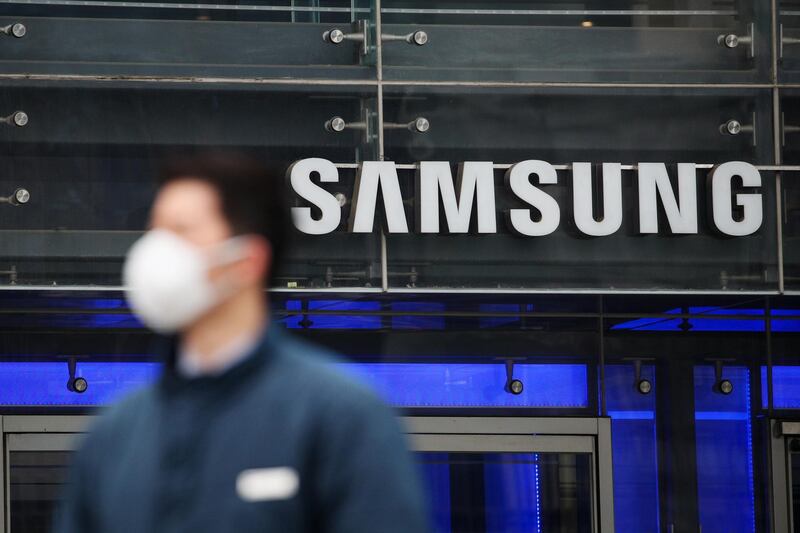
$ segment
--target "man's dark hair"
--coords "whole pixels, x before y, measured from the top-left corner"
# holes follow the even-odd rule
[[[273,259],[268,279],[264,280],[265,286],[271,285],[274,274],[281,263],[288,239],[290,219],[287,195],[284,181],[285,165],[273,162],[264,162],[243,153],[233,152],[209,152],[198,154],[174,156],[163,162],[157,182],[159,188],[171,182],[187,178],[195,179],[210,184],[219,195],[222,212],[232,229],[234,235],[251,234],[261,235],[271,243]]]

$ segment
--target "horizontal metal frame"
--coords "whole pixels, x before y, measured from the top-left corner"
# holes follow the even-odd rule
[[[466,87],[495,88],[595,88],[688,89],[745,89],[800,88],[800,84],[792,83],[779,84],[759,83],[690,83],[593,82],[487,81],[443,81],[427,80],[405,81],[398,80],[352,79],[247,77],[181,76],[162,76],[124,75],[41,74],[0,73],[0,80],[100,82],[106,84],[121,85],[132,82],[157,83],[226,84],[279,85],[320,85],[337,86],[342,85],[372,87],[379,86]]]
[[[293,12],[320,13],[369,13],[373,10],[367,8],[343,7],[277,6],[250,4],[239,5],[208,3],[196,3],[165,2],[153,3],[145,2],[86,0],[6,0],[6,3],[28,5],[49,5],[87,7],[120,8],[174,9],[254,11]]]
[[[269,292],[296,294],[309,293],[374,294],[519,294],[607,295],[623,294],[636,295],[722,295],[767,296],[783,294],[777,289],[773,290],[673,290],[651,289],[561,289],[530,288],[508,289],[484,288],[404,288],[400,287],[383,289],[379,287],[364,288],[360,287],[303,288],[293,289],[277,287],[269,289]],[[123,291],[127,290],[125,286],[65,285],[61,286],[43,285],[0,285],[0,291],[75,291],[79,292],[94,291]],[[785,294],[800,294],[800,292],[788,292]]]
[[[421,451],[475,452],[479,451],[520,452],[525,451],[591,453],[593,458],[595,493],[593,497],[599,513],[599,532],[614,532],[613,490],[613,475],[610,418],[553,418],[531,417],[527,418],[493,417],[403,417],[402,423],[415,449]]]
[[[515,435],[582,435],[597,436],[601,431],[601,419],[593,418],[494,417],[403,417],[402,422],[408,434],[438,434],[481,435],[492,434]]]
[[[492,435],[466,435],[450,434],[446,435],[412,434],[410,439],[412,451],[421,452],[501,452],[522,453],[526,452],[541,453],[594,453],[594,439],[589,436],[579,436],[566,437],[562,436]]]
[[[79,445],[80,441],[80,434],[72,433],[23,433],[21,434],[10,434],[6,435],[6,444],[8,452],[29,451],[37,452],[60,451],[75,451]]]
[[[0,426],[4,434],[13,433],[73,433],[85,431],[88,426],[95,417],[90,415],[5,415],[0,418]]]
[[[272,310],[272,316],[280,317],[303,316],[307,315],[347,317],[409,317],[498,318],[549,318],[553,319],[578,318],[594,319],[599,317],[599,312],[578,311],[574,312],[526,311],[512,312],[496,311],[445,311],[363,310],[345,311],[325,309],[310,309],[305,310]],[[707,314],[701,313],[605,312],[602,315],[604,319],[708,319],[723,319],[737,321],[764,321],[767,317],[762,314]],[[133,312],[129,309],[19,308],[0,308],[0,315],[127,315]],[[789,315],[769,316],[773,320],[793,320],[800,319],[800,314]],[[724,307],[714,307],[710,312],[726,309]]]

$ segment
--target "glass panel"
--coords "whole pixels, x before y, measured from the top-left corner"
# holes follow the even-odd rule
[[[694,371],[698,493],[699,518],[703,531],[712,533],[755,532],[755,507],[754,494],[752,432],[750,413],[750,382],[748,368],[724,366],[722,379],[729,380],[733,387],[728,394],[720,393],[720,388],[715,386],[716,381],[715,370],[713,366],[697,366]]]
[[[368,89],[283,86],[191,89],[176,86],[135,89],[103,86],[57,87],[36,85],[6,86],[0,93],[0,109],[22,110],[29,119],[25,127],[0,126],[3,147],[0,151],[0,196],[13,195],[18,188],[28,191],[28,202],[17,206],[0,202],[0,283],[22,285],[120,285],[121,262],[128,247],[144,228],[154,190],[152,177],[162,157],[173,153],[217,148],[245,150],[279,168],[310,153],[340,163],[376,158],[372,136],[358,129],[332,134],[323,127],[333,115],[352,120],[374,117],[374,92]],[[379,284],[379,236],[350,234],[342,229],[324,237],[305,236],[298,233],[283,268],[276,273],[276,283],[285,287],[364,287]],[[340,169],[340,182],[330,190],[353,190],[354,169]],[[284,179],[281,169],[276,171],[275,179]],[[298,197],[293,205],[303,205]]]
[[[383,42],[385,79],[420,80],[644,82],[701,82],[768,81],[770,20],[768,2],[665,1],[656,3],[627,0],[591,2],[525,1],[477,1],[461,3],[444,0],[384,0],[381,7],[383,32],[392,36],[411,35],[411,45],[396,38]],[[414,32],[425,31],[427,39],[414,39]]]
[[[544,453],[416,453],[423,468],[423,478],[427,483],[429,507],[433,514],[433,521],[436,533],[487,533],[491,532],[518,533],[588,533],[592,531],[592,464],[590,454]]]
[[[659,531],[659,476],[656,428],[656,390],[655,369],[653,365],[642,365],[639,378],[650,384],[648,394],[641,394],[633,363],[625,365],[607,365],[605,369],[605,384],[608,414],[612,421],[612,433],[614,480],[615,532],[620,533],[642,533]]]
[[[61,451],[34,452],[30,451],[11,451],[9,457],[10,494],[9,499],[10,531],[14,533],[49,533],[56,503],[59,499],[65,480],[71,452]]]
[[[0,59],[0,72],[4,73],[181,77],[194,76],[241,78],[272,77],[321,77],[374,78],[375,51],[374,12],[371,0],[333,0],[323,3],[309,1],[225,2],[127,2],[112,0],[107,2],[58,0],[39,1],[13,0],[0,5],[0,24],[14,24],[15,38],[6,41],[8,56]],[[367,42],[345,40],[337,44],[323,39],[324,32],[336,27],[347,33],[361,31]]]
[[[731,160],[767,164],[773,159],[770,92],[602,89],[588,93],[585,89],[533,90],[387,88],[384,106],[387,123],[402,124],[417,116],[427,118],[431,128],[423,134],[389,128],[385,132],[386,159],[412,165],[399,171],[410,234],[388,234],[389,284],[395,287],[444,288],[695,289],[776,289],[777,283],[775,217],[770,215],[774,204],[774,176],[761,171],[761,188],[742,187],[735,177],[732,184],[733,194],[759,192],[765,215],[759,229],[751,235],[721,239],[706,203],[712,195],[706,183],[708,167],[696,172],[696,234],[670,236],[660,199],[648,212],[658,219],[658,235],[639,236],[637,171],[622,170],[621,224],[607,236],[587,238],[576,220],[572,171],[558,170],[555,183],[540,188],[555,200],[547,218],[554,223],[540,236],[519,236],[520,228],[508,220],[511,209],[538,223],[542,212],[519,198],[507,183],[507,166],[524,160],[539,159],[559,166],[576,162],[666,163],[673,191],[677,190],[677,163],[717,164]],[[490,161],[494,163],[494,205],[489,201],[472,206],[469,233],[445,235],[454,217],[439,207],[439,234],[420,234],[415,164],[421,161],[449,161],[451,176],[457,176],[457,164],[466,161]],[[719,128],[731,120],[745,121],[751,128],[734,135],[723,134]],[[486,220],[495,222],[495,234],[488,230],[478,236],[477,212],[483,208]],[[592,186],[593,205],[600,205],[600,168],[594,168]],[[478,196],[491,196],[489,191],[481,190]],[[743,216],[736,206],[733,217]]]

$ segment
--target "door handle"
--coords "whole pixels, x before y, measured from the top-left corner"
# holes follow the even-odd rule
[[[717,44],[728,49],[734,49],[742,45],[747,45],[747,57],[752,59],[755,55],[754,24],[749,22],[746,27],[747,35],[740,35],[733,33],[717,35]]]

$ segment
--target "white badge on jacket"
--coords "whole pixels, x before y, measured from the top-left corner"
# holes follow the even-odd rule
[[[241,472],[237,475],[236,487],[237,493],[242,500],[250,502],[282,500],[289,499],[297,494],[299,487],[299,477],[297,471],[290,467],[273,467],[269,468],[248,469]]]

